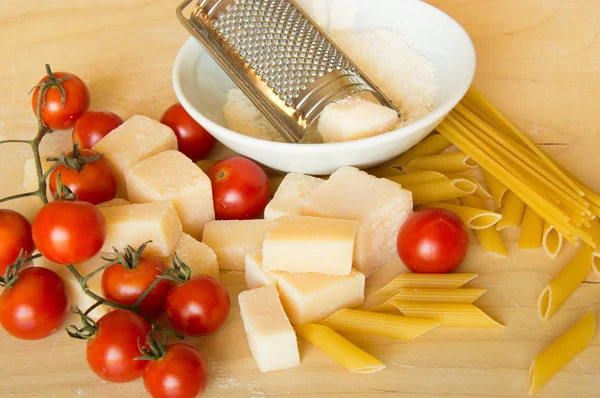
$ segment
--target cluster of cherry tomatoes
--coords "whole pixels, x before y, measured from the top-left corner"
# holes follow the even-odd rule
[[[61,130],[73,128],[72,135],[74,150],[61,156],[46,182],[55,200],[43,206],[31,223],[18,212],[0,208],[0,276],[4,289],[0,295],[0,325],[10,334],[20,339],[31,340],[44,338],[62,328],[69,314],[70,304],[65,284],[59,275],[47,268],[29,266],[28,260],[36,248],[41,255],[58,264],[79,264],[97,255],[103,246],[106,236],[106,221],[96,205],[116,197],[117,183],[110,163],[91,147],[124,122],[120,117],[111,112],[89,111],[90,95],[85,83],[72,73],[56,72],[42,79],[32,95],[32,107],[36,115],[40,103],[40,119],[48,129]],[[142,246],[138,251],[127,247],[102,273],[102,292],[106,300],[120,307],[107,313],[96,322],[80,311],[84,327],[71,329],[70,335],[87,339],[87,362],[97,375],[110,382],[127,382],[143,377],[147,391],[154,397],[192,397],[202,393],[206,385],[208,370],[206,360],[196,348],[184,343],[162,344],[156,340],[156,330],[152,323],[163,313],[176,331],[186,336],[201,336],[217,331],[227,319],[230,309],[230,297],[225,287],[217,279],[202,275],[193,277],[179,270],[186,265],[180,263],[173,268],[158,258],[144,254]],[[237,157],[216,163],[208,172],[213,184],[213,195],[217,217],[223,219],[245,219],[260,216],[269,199],[268,177],[260,166],[248,159]],[[215,139],[190,117],[180,104],[174,104],[164,113],[161,122],[172,128],[177,137],[180,151],[194,161],[204,158],[215,146]],[[49,79],[61,85],[63,93],[56,85],[45,89],[43,83]],[[76,201],[64,195],[63,186],[75,196]]]

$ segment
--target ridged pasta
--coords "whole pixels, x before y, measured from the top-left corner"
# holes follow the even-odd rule
[[[498,231],[495,226],[493,226],[483,229],[477,229],[473,230],[476,237],[482,250],[493,255],[500,257],[506,257],[508,254],[506,247]],[[480,198],[470,195],[471,196],[466,196],[460,199],[461,204],[465,206],[485,209],[484,203]]]
[[[498,221],[502,219],[502,215],[488,210],[464,206],[460,206],[438,202],[426,204],[419,208],[440,208],[448,210],[456,214],[464,222],[466,226],[472,229],[484,229],[495,225]]]
[[[407,172],[428,170],[429,171],[437,171],[443,173],[452,173],[464,171],[475,168],[477,167],[477,163],[467,155],[461,152],[454,152],[452,153],[446,153],[437,155],[427,156],[416,158],[410,161],[404,168]]]
[[[442,135],[438,134],[434,134],[429,136],[413,147],[399,156],[398,158],[393,161],[393,165],[405,166],[411,161],[416,158],[421,157],[439,154],[452,145],[450,141]]]
[[[472,304],[429,303],[401,301],[393,300],[393,303],[400,312],[407,316],[434,320],[444,327],[461,327],[484,328],[504,328],[504,326],[492,318],[484,312]]]
[[[446,288],[453,289],[462,287],[470,281],[477,277],[477,274],[462,273],[440,274],[424,274],[406,273],[400,275],[384,286],[372,294],[375,296],[388,298],[403,288]]]

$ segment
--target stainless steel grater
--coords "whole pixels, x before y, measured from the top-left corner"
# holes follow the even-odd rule
[[[186,0],[177,9],[177,14],[181,22],[240,88],[288,141],[298,142],[328,104],[359,91],[369,91],[381,104],[398,111],[395,105],[363,71],[349,59],[313,21],[291,0],[197,0],[188,19],[183,12],[195,0]]]

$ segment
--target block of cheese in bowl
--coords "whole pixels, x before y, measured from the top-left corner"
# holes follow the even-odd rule
[[[352,0],[352,8],[345,1],[323,0],[322,5],[305,9],[320,26],[346,54],[391,100],[399,112],[398,116],[367,102],[359,102],[344,110],[342,103],[321,114],[325,120],[314,122],[307,131],[312,132],[320,127],[325,137],[310,134],[298,143],[289,143],[277,137],[278,132],[244,96],[228,76],[215,62],[194,37],[190,38],[180,50],[173,67],[173,82],[177,97],[189,114],[222,143],[238,153],[277,170],[314,175],[328,175],[342,166],[371,167],[392,159],[416,144],[428,135],[460,100],[471,84],[475,69],[475,54],[473,45],[468,35],[458,23],[441,11],[424,2],[384,0]],[[306,2],[298,1],[300,7]]]

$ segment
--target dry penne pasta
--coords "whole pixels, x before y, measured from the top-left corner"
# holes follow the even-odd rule
[[[358,373],[372,373],[377,372],[385,368],[385,364],[380,361],[359,348],[344,338],[327,326],[312,324],[303,324],[295,327],[296,333],[308,341],[349,370]]]
[[[595,319],[594,312],[589,312],[580,319],[569,329],[555,340],[541,353],[534,359],[530,367],[529,376],[529,395],[533,395],[566,365],[574,359],[579,354],[589,346],[595,334]]]
[[[414,205],[418,205],[453,199],[472,194],[476,191],[477,185],[465,179],[448,179],[444,180],[416,185],[411,185],[404,188],[412,192],[413,202]]]
[[[393,300],[393,305],[406,316],[429,319],[436,321],[442,326],[449,327],[497,328],[504,328],[504,326],[492,318],[484,312],[472,304],[429,303],[417,302],[412,302]]]
[[[600,221],[597,219],[591,222],[591,226],[586,230],[592,237],[593,241],[596,243],[596,247],[592,251],[592,268],[597,276],[600,277]]]
[[[544,228],[542,236],[542,247],[545,253],[552,259],[556,259],[562,247],[563,241],[563,237],[556,229],[546,222],[544,225]]]
[[[440,134],[433,134],[426,138],[393,161],[393,165],[405,166],[411,161],[416,158],[421,157],[439,154],[441,153],[452,145],[450,141]]]
[[[326,326],[338,332],[356,332],[376,335],[404,340],[408,340],[416,338],[438,326],[438,323],[430,320],[372,312],[350,309],[341,309],[319,323]]]
[[[464,171],[475,168],[477,167],[477,163],[463,152],[455,152],[451,153],[446,153],[437,155],[427,156],[416,158],[410,161],[404,168],[407,172],[428,170],[433,171],[437,171],[443,173],[452,173]]]
[[[524,212],[526,206],[524,202],[517,196],[512,192],[508,191],[506,194],[504,205],[502,207],[501,211],[502,219],[496,224],[496,228],[499,230],[509,227],[518,227],[521,223]]]
[[[571,294],[578,288],[588,275],[592,267],[592,250],[589,246],[584,245],[573,258],[552,280],[543,290],[538,301],[538,310],[541,318],[545,321],[549,320]]]
[[[380,289],[373,293],[374,296],[385,297],[389,297],[403,288],[442,288],[455,289],[461,287],[478,276],[476,274],[462,273],[440,274],[425,274],[405,273],[398,276]]]
[[[365,170],[367,173],[376,177],[383,178],[391,177],[400,175],[404,174],[399,170],[391,167],[380,167],[378,168],[374,168]]]
[[[508,254],[506,247],[497,229],[494,226],[483,229],[477,229],[473,230],[476,237],[482,250],[493,255],[500,257],[506,257]],[[485,209],[484,203],[480,198],[470,195],[471,196],[466,196],[460,199],[461,204],[465,206]]]
[[[447,199],[441,202],[455,205],[460,205],[461,203],[459,199],[457,198],[453,199]]]
[[[481,168],[482,173],[486,181],[489,190],[497,206],[502,206],[504,202],[505,196],[508,191],[507,187],[495,177],[483,168]]]
[[[485,289],[469,288],[454,289],[434,288],[403,288],[394,295],[393,299],[397,301],[427,302],[440,303],[471,304],[487,291]]]
[[[388,177],[386,178],[399,184],[404,187],[414,185],[426,184],[428,183],[448,180],[448,177],[438,172],[432,171],[419,171],[417,172],[411,173]]]
[[[449,173],[445,175],[449,178],[462,178],[468,180],[477,185],[477,190],[472,195],[481,199],[493,199],[492,195],[486,187],[477,179],[471,175],[463,173]]]
[[[544,220],[534,211],[530,207],[526,207],[522,221],[519,242],[519,248],[522,250],[538,249],[541,245],[544,227]]]
[[[448,210],[456,214],[464,222],[466,226],[472,229],[484,229],[495,225],[498,221],[502,219],[502,215],[488,210],[464,206],[460,206],[438,202],[422,205],[421,208],[440,208]]]

